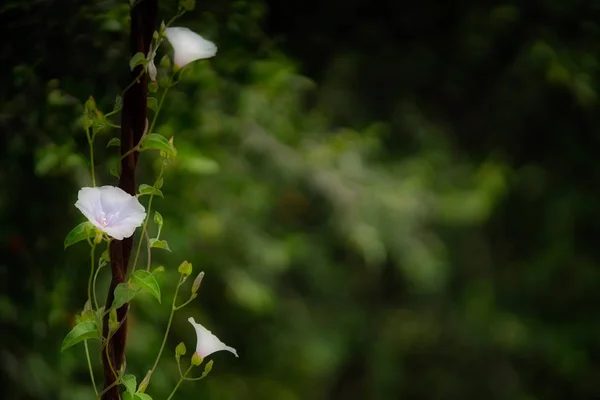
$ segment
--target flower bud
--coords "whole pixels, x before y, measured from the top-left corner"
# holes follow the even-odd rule
[[[191,359],[191,364],[195,366],[199,366],[202,363],[203,359],[196,351],[192,356]]]
[[[202,270],[195,279],[192,286],[191,292],[193,295],[196,294],[200,286],[204,276],[204,272]]]
[[[181,274],[182,274],[187,277],[188,276],[192,273],[192,264],[186,261],[183,261],[178,268],[178,272]]]
[[[149,370],[148,372],[140,384],[139,383],[138,390],[136,390],[140,393],[144,393],[148,385],[152,374],[152,370]]]
[[[181,356],[186,354],[186,347],[184,343],[182,342],[180,342],[176,347],[175,351],[176,355],[176,358],[179,359],[180,357]]]
[[[112,308],[109,313],[109,328],[110,332],[114,332],[118,329],[119,325],[119,323],[117,317],[117,313],[116,309]]]

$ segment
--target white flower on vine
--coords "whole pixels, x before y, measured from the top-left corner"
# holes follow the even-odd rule
[[[75,205],[83,214],[96,228],[117,240],[121,240],[132,236],[136,228],[142,225],[146,215],[145,209],[138,200],[136,196],[132,196],[120,188],[112,186],[104,186],[100,187],[85,187],[79,190],[78,195],[78,199]]]
[[[174,62],[177,67],[181,68],[190,63],[197,60],[208,58],[215,56],[217,51],[217,46],[212,42],[205,39],[201,36],[187,28],[183,27],[170,27],[165,30],[166,35],[174,50]]]
[[[156,81],[157,73],[157,67],[155,66],[154,59],[156,55],[156,50],[153,51],[153,47],[151,43],[147,57],[149,60],[147,67],[148,74],[152,81],[154,82]]]
[[[225,350],[233,353],[237,358],[238,356],[236,349],[226,345],[222,342],[213,334],[205,328],[200,324],[196,323],[193,317],[190,317],[188,320],[193,326],[195,328],[197,336],[197,340],[196,353],[202,358],[204,358],[215,352]]]

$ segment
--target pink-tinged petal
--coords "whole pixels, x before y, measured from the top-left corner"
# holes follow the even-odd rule
[[[108,226],[103,228],[104,232],[113,238],[117,240],[122,240],[125,238],[131,237],[135,231],[136,228],[130,225],[121,225],[117,226]]]
[[[110,236],[118,240],[132,236],[136,228],[141,226],[146,215],[144,207],[139,202],[137,197],[130,195],[118,187],[110,186],[104,186],[95,188],[84,188],[79,191],[79,199],[76,205],[88,219],[100,230],[106,233]]]
[[[102,209],[101,204],[101,192],[95,188],[85,187],[80,189],[78,193],[78,199],[75,205],[90,222],[95,226],[100,229],[103,227],[98,223],[99,211]]]
[[[195,328],[197,336],[197,341],[196,352],[200,357],[204,358],[215,352],[224,350],[230,352],[238,357],[236,349],[226,345],[222,342],[213,334],[205,328],[200,324],[196,323],[193,317],[190,317],[188,320],[193,326]]]
[[[97,189],[100,190],[101,194],[102,212],[103,211],[107,214],[119,213],[126,207],[133,196],[132,196],[119,187],[109,186],[102,186]]]
[[[155,65],[154,60],[156,53],[153,49],[153,47],[151,43],[150,45],[149,52],[147,57],[149,61],[147,66],[148,74],[152,81],[156,81],[157,73],[157,69]]]
[[[157,72],[157,68],[155,65],[154,60],[151,60],[148,64],[147,69],[148,67],[148,74],[151,80],[154,82],[156,81],[158,70]]]
[[[212,42],[205,39],[201,36],[187,28],[181,27],[171,27],[166,29],[165,33],[174,50],[174,62],[177,67],[182,67],[194,61],[207,58],[214,57],[217,51],[217,46]]]

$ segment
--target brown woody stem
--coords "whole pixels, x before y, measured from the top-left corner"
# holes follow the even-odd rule
[[[139,155],[138,151],[130,152],[139,142],[143,134],[147,116],[147,75],[142,72],[142,66],[137,66],[131,73],[131,78],[142,77],[124,94],[121,123],[121,155],[128,154],[121,161],[121,171],[119,187],[131,195],[136,195],[135,171]],[[113,373],[113,369],[119,371],[125,358],[125,348],[127,336],[127,324],[126,320],[129,304],[125,304],[117,310],[117,317],[120,322],[120,327],[109,340],[107,344],[108,348],[102,355],[105,376],[104,387],[109,389],[102,396],[102,400],[120,400],[118,387],[115,383],[117,376]],[[156,24],[158,0],[144,0],[133,6],[130,12],[131,22],[130,42],[132,55],[138,52],[148,54]],[[125,282],[133,245],[133,236],[120,241],[114,239],[110,245],[110,252],[112,276],[106,304],[106,310],[110,308],[114,298],[114,291],[118,284]],[[108,338],[108,313],[105,314],[103,325],[103,336]]]

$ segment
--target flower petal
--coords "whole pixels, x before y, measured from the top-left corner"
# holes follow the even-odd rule
[[[149,61],[147,66],[148,74],[152,81],[156,81],[157,73],[157,69],[154,62],[154,59],[156,55],[156,51],[153,51],[153,47],[151,43],[150,45],[149,52],[147,58],[151,61]]]
[[[148,74],[151,80],[155,82],[156,81],[157,73],[157,68],[155,65],[154,60],[151,60],[148,64],[147,69],[148,67]]]
[[[98,188],[101,193],[101,197],[102,211],[107,214],[116,213],[120,213],[129,203],[133,196],[132,196],[119,187],[109,186],[103,186]]]
[[[217,47],[213,42],[205,39],[201,36],[187,28],[183,27],[171,27],[166,29],[165,33],[174,50],[174,62],[176,66],[183,67],[191,62],[198,60],[212,57],[216,55]]]
[[[80,189],[78,193],[78,199],[75,205],[89,221],[97,227],[97,228],[102,229],[102,227],[98,222],[101,209],[102,211],[101,200],[101,191],[97,188],[85,187]]]
[[[137,197],[130,195],[120,188],[112,186],[103,186],[94,188],[83,188],[79,191],[78,200],[75,205],[98,229],[118,240],[132,236],[136,228],[141,226],[146,215],[145,209],[139,202]]]
[[[188,320],[193,326],[195,328],[197,336],[197,341],[196,352],[200,357],[204,358],[211,354],[215,352],[224,350],[228,351],[232,353],[237,357],[238,357],[237,351],[233,348],[226,345],[222,342],[214,335],[200,324],[196,323],[193,317],[190,317]]]

